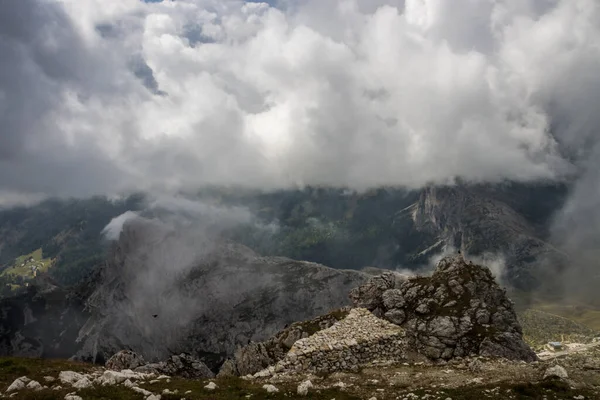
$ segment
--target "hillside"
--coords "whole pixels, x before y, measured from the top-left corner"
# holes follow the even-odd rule
[[[241,207],[249,211],[253,218],[219,230],[219,235],[245,245],[264,256],[281,256],[314,262],[340,269],[362,269],[366,267],[415,269],[428,265],[431,257],[439,254],[449,247],[457,247],[472,255],[489,255],[502,258],[509,267],[506,278],[513,285],[530,290],[546,272],[537,263],[553,257],[562,260],[563,255],[548,244],[548,228],[552,215],[561,205],[566,192],[564,187],[553,185],[524,185],[508,183],[501,185],[459,185],[448,188],[429,188],[419,191],[385,188],[359,193],[338,189],[313,188],[268,192],[210,189],[186,197],[189,201],[225,210],[229,207]],[[119,201],[97,198],[78,200],[50,200],[29,208],[19,208],[0,211],[0,266],[7,268],[18,257],[41,248],[45,257],[56,260],[51,275],[61,284],[73,285],[106,259],[106,243],[101,234],[103,228],[115,217],[127,211],[140,211],[147,216],[156,215],[156,210],[148,210],[142,195]]]
[[[103,263],[106,255],[106,242],[102,239],[101,231],[112,219],[128,210],[134,210],[140,207],[142,198],[137,195],[123,200],[113,201],[101,197],[79,200],[48,200],[31,207],[19,207],[0,210],[0,270],[7,270],[13,267],[21,268],[21,259],[41,251],[45,260],[53,260],[53,268],[48,273],[60,283],[67,285],[76,284],[95,267]],[[12,270],[18,274],[24,271]],[[44,269],[50,265],[45,263]]]

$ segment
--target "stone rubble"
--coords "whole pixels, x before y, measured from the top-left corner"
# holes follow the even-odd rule
[[[357,371],[361,365],[377,360],[401,361],[405,356],[405,333],[402,328],[376,317],[366,309],[355,308],[351,310],[346,318],[326,329],[322,330],[307,338],[296,341],[283,359],[276,364],[255,374],[254,377],[267,377],[275,374],[307,372],[316,373],[329,373],[346,370]]]
[[[283,359],[290,349],[298,340],[308,338],[316,332],[330,327],[347,316],[350,308],[343,308],[315,318],[311,320],[296,322],[285,328],[274,336],[264,342],[252,343],[238,349],[235,353],[233,359],[229,359],[222,365],[218,376],[242,376],[254,374]]]

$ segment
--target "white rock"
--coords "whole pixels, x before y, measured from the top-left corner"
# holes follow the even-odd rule
[[[545,372],[543,376],[543,379],[553,379],[551,378],[567,379],[568,377],[567,371],[561,366],[559,365],[555,365],[555,366],[548,368]]]
[[[22,376],[21,378],[17,378],[8,388],[6,391],[6,393],[10,393],[11,392],[20,390],[24,388],[25,388],[26,383],[23,381]]]
[[[148,382],[151,384],[155,384],[161,382],[157,379],[155,379]]]
[[[167,388],[163,390],[162,394],[168,395],[166,394],[177,394],[178,392],[178,390],[172,391],[169,389]]]
[[[372,397],[370,398],[368,399],[370,400],[377,400],[377,397]]]
[[[94,380],[95,383],[105,386],[108,385],[114,385],[119,384],[130,378],[129,376],[118,371],[106,370],[102,375]]]
[[[312,382],[309,380],[307,380],[298,385],[297,390],[297,394],[302,396],[306,396],[308,394],[309,388],[312,388],[313,386]]]
[[[74,389],[75,388],[80,389],[85,389],[93,386],[91,381],[86,377],[85,377],[73,384]]]
[[[67,394],[64,398],[64,400],[83,400],[82,398],[74,393],[69,393],[71,394]]]
[[[146,399],[144,400],[161,400],[161,395],[159,395],[151,394],[150,396],[146,397]]]
[[[127,379],[127,380],[123,382],[123,386],[130,388],[136,385],[129,379]]]
[[[211,390],[211,391],[216,389],[217,387],[217,386],[214,382],[210,382],[205,386],[204,387],[205,389],[210,390]]]
[[[42,385],[38,382],[34,380],[32,380],[26,385],[27,389],[38,391],[43,390],[43,389]]]
[[[267,392],[268,393],[275,393],[279,392],[279,389],[273,385],[269,384],[265,384],[264,386],[263,384],[263,390],[264,388]]]
[[[192,392],[193,391],[189,390],[184,393],[185,394],[191,394]]]
[[[263,378],[270,377],[272,374],[270,370],[269,369],[265,369],[258,372],[253,375],[254,378]]]
[[[160,380],[165,379],[169,379],[170,377],[166,375],[161,375],[156,378],[156,379]]]
[[[53,387],[52,386],[52,390],[59,391],[57,390],[62,390],[62,386],[58,385]]]
[[[139,387],[134,386],[130,388],[132,389],[132,390],[143,395],[144,396],[149,396],[153,394],[153,393],[149,391]]]
[[[71,385],[84,378],[84,375],[71,371],[61,371],[59,374],[59,380],[64,384],[71,384]]]
[[[55,381],[57,379],[51,376],[45,376],[42,378],[46,381],[44,382],[48,382],[50,383]]]

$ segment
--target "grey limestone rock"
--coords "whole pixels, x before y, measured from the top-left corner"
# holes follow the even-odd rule
[[[511,301],[507,298],[506,293],[496,282],[489,269],[466,261],[461,255],[442,258],[431,277],[418,277],[409,279],[396,287],[386,284],[391,281],[386,276],[375,278],[350,293],[350,297],[356,307],[367,305],[370,310],[375,310],[389,321],[405,328],[415,347],[429,358],[438,359],[479,355],[517,360],[532,361],[537,359],[536,355],[523,340],[521,327],[518,321]]]

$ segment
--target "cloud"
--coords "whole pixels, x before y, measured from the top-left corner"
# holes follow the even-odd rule
[[[342,0],[331,2],[309,0],[250,3],[234,0],[184,0],[146,3],[136,0],[26,0],[0,3],[0,147],[0,188],[17,194],[84,195],[142,189],[157,193],[192,189],[208,184],[277,188],[301,184],[347,186],[358,189],[383,185],[418,187],[426,184],[451,182],[457,177],[473,181],[561,179],[584,171],[597,137],[598,115],[594,108],[600,92],[600,5],[594,0],[462,0],[460,8],[441,0]]]
[[[139,214],[135,212],[131,211],[126,211],[126,212],[112,219],[106,227],[102,230],[102,234],[106,239],[111,240],[118,240],[121,233],[123,229],[124,224],[128,221],[134,219],[139,218]]]

